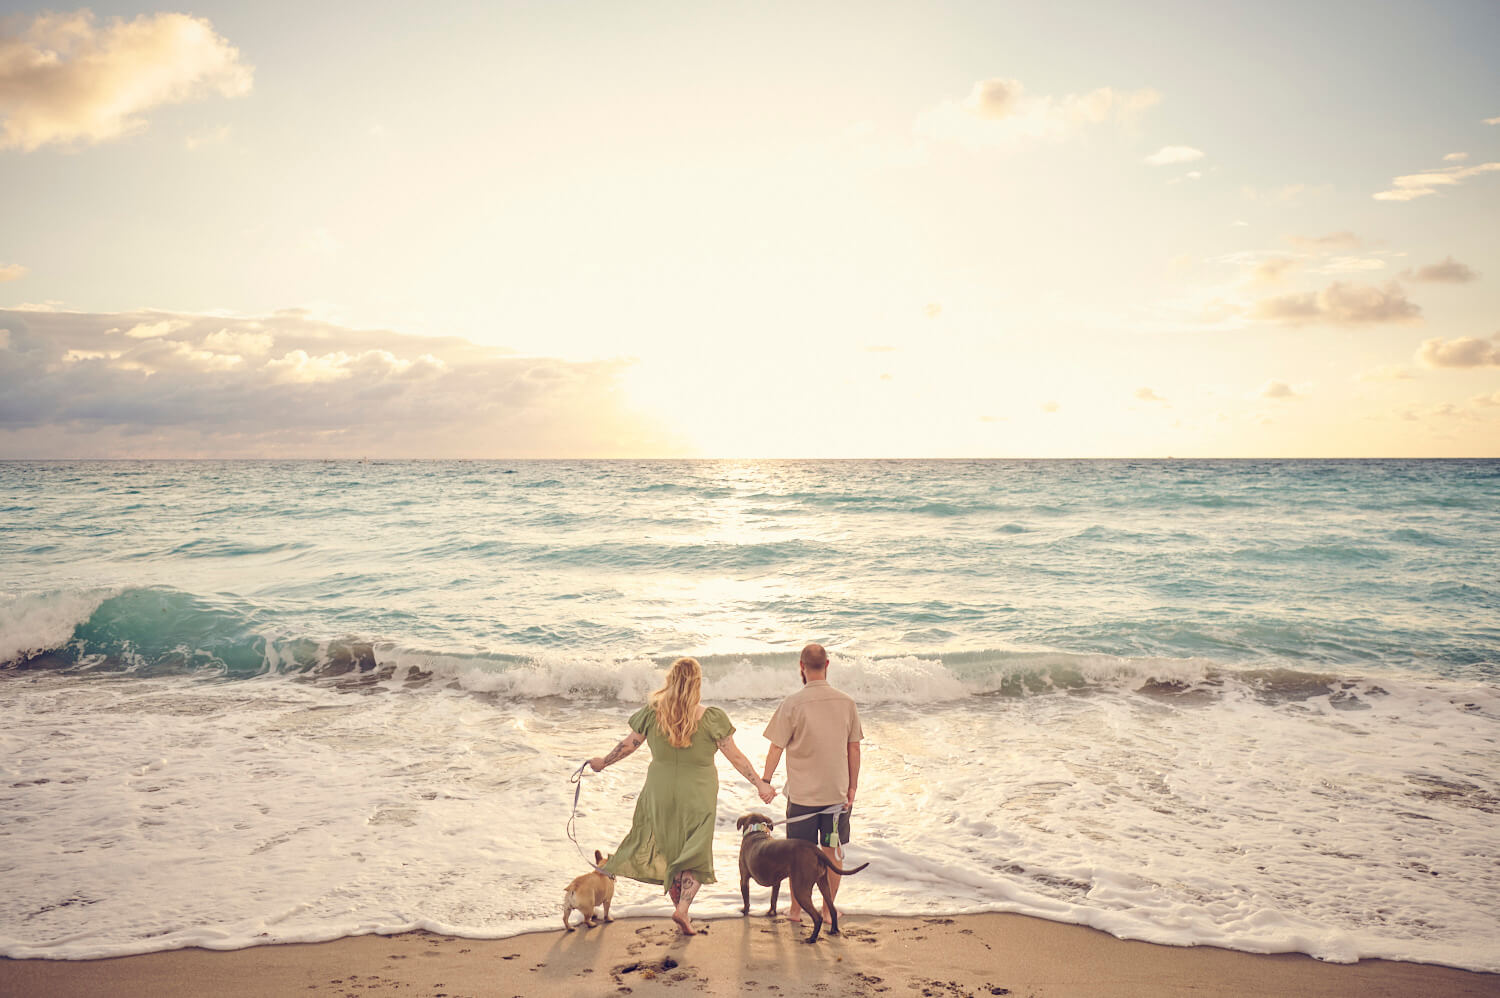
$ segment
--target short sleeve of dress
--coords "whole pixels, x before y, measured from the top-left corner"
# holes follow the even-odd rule
[[[643,735],[647,734],[647,729],[654,715],[653,711],[649,704],[634,712],[628,722],[629,728],[636,733]]]
[[[720,707],[708,707],[701,720],[702,727],[705,732],[713,741],[717,742],[730,735],[736,730],[727,715]]]

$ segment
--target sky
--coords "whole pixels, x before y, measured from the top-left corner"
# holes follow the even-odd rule
[[[1500,457],[1500,5],[1488,0],[1425,3],[1351,2],[761,3],[198,3],[190,9],[113,4],[50,9],[0,0],[0,457]]]

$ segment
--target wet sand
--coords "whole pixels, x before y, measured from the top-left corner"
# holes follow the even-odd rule
[[[1378,961],[1330,965],[1302,955],[1253,955],[1206,947],[1182,948],[1119,940],[1093,929],[1004,914],[917,918],[850,915],[841,934],[806,946],[807,928],[761,916],[700,921],[707,933],[682,938],[666,919],[623,919],[591,929],[534,933],[503,940],[475,940],[423,933],[353,937],[320,944],[272,945],[226,952],[185,950],[95,961],[0,961],[0,995],[183,998],[204,995],[303,995],[321,998],[397,995],[412,996],[572,995],[787,996],[795,994],[903,998],[910,996],[1127,996],[1222,995],[1269,996],[1500,996],[1500,976],[1426,965]]]

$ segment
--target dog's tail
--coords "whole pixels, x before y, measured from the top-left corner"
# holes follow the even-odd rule
[[[846,876],[855,874],[861,871],[870,865],[868,861],[861,865],[850,870],[844,870],[838,867],[824,855],[820,851],[818,857],[823,866],[829,870],[841,876]]]

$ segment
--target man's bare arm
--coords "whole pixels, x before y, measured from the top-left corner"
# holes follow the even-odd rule
[[[768,749],[765,765],[762,772],[764,781],[769,782],[776,771],[783,752],[783,747],[772,743]]]
[[[848,757],[849,791],[848,789],[847,805],[851,811],[855,800],[861,761],[861,748],[859,742],[849,742],[847,747]]]
[[[608,766],[624,758],[636,750],[645,739],[645,735],[633,731],[623,739],[605,756],[592,758],[589,763],[594,772],[599,772]]]

